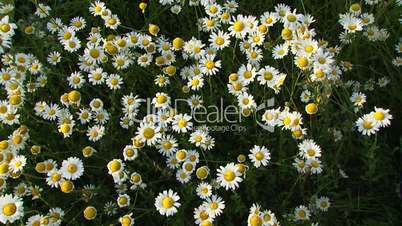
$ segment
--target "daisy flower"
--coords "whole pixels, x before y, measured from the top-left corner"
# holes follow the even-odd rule
[[[66,160],[63,160],[61,170],[63,178],[74,180],[75,180],[82,176],[84,172],[84,166],[82,162],[79,158],[74,157],[70,157]]]
[[[211,34],[209,39],[210,45],[213,48],[219,50],[221,50],[226,47],[229,46],[230,42],[230,35],[220,30],[217,33],[213,32]]]
[[[204,85],[204,79],[199,75],[195,75],[197,76],[192,76],[189,80],[187,84],[187,86],[191,88],[192,90],[196,90],[196,91],[203,87]]]
[[[179,114],[174,116],[174,121],[173,119],[172,127],[173,131],[177,132],[178,133],[187,133],[188,130],[191,130],[193,124],[191,121],[192,117],[186,114]]]
[[[169,95],[163,92],[158,92],[152,100],[152,105],[153,103],[156,108],[160,108],[165,109],[170,107],[171,97],[170,99]]]
[[[189,174],[186,170],[180,169],[178,170],[177,170],[176,174],[176,178],[180,183],[185,184],[189,182],[191,178],[190,172]]]
[[[170,84],[170,80],[169,77],[166,76],[162,74],[159,74],[159,76],[158,74],[154,80],[155,84],[159,86],[160,87],[164,87]]]
[[[123,80],[120,75],[115,74],[111,74],[107,77],[106,82],[107,86],[112,90],[116,90],[121,88],[122,83],[123,85]]]
[[[118,173],[119,173],[123,170],[125,165],[121,159],[114,159],[110,161],[109,161],[107,165],[108,173],[111,175]]]
[[[258,75],[257,80],[262,85],[267,85],[268,87],[272,87],[275,85],[275,81],[278,75],[279,75],[279,71],[275,68],[270,66],[264,66],[266,67],[262,68],[258,71]]]
[[[276,45],[273,49],[272,52],[274,60],[275,59],[281,59],[285,57],[288,53],[288,46],[284,44],[278,44],[280,45]]]
[[[213,217],[208,213],[207,209],[208,208],[203,205],[200,205],[200,206],[194,209],[194,214],[195,224],[198,225],[203,225],[205,221],[206,222],[211,222],[213,221]]]
[[[238,74],[241,81],[246,85],[253,81],[256,75],[256,69],[253,65],[249,64],[245,65],[242,65],[239,69],[237,73]]]
[[[164,191],[158,195],[155,199],[155,201],[154,205],[161,215],[169,216],[173,216],[178,211],[177,209],[182,205],[178,202],[180,198],[175,191],[174,193],[171,189]]]
[[[112,15],[108,16],[109,17],[104,18],[105,22],[105,27],[115,30],[117,29],[117,28],[120,24],[121,23],[118,17],[116,16],[118,15]]]
[[[66,138],[70,136],[72,134],[74,125],[75,125],[74,121],[69,122],[71,123],[65,123],[59,124],[59,126],[57,127],[59,127],[58,131],[63,134],[64,138]]]
[[[369,136],[376,133],[379,129],[379,125],[375,119],[375,118],[368,114],[367,114],[358,119],[355,124],[356,124],[358,131],[365,135]]]
[[[148,123],[142,122],[136,133],[138,135],[139,135],[140,140],[148,145],[153,145],[161,138],[160,127],[158,127],[151,123]]]
[[[211,197],[207,197],[203,203],[203,206],[205,206],[210,216],[213,218],[220,215],[225,207],[225,203],[222,198],[216,195],[212,195]]]
[[[363,105],[366,101],[366,95],[360,92],[354,92],[350,98],[350,100],[354,105],[358,107],[362,107]]]
[[[307,158],[306,164],[309,168],[310,172],[313,174],[319,174],[323,171],[321,161],[319,159],[315,158],[309,158],[308,160]]]
[[[202,182],[197,186],[196,191],[197,195],[202,199],[205,199],[211,196],[212,194],[212,186],[210,184],[203,182]]]
[[[301,206],[295,208],[294,214],[296,222],[297,221],[306,220],[310,219],[311,214],[310,213],[310,212],[306,206],[301,205]]]
[[[104,136],[105,132],[105,127],[101,125],[95,125],[93,126],[88,128],[87,132],[87,136],[90,141],[95,142],[99,140]]]
[[[205,57],[200,60],[201,70],[203,74],[209,75],[213,75],[217,73],[221,67],[221,61],[219,60],[216,61],[214,60],[215,56],[213,55],[206,55]]]
[[[86,22],[84,18],[80,17],[75,17],[70,20],[70,25],[74,30],[78,31],[84,29],[86,26]]]
[[[138,150],[131,145],[126,145],[123,150],[123,154],[125,162],[126,161],[131,161],[137,158],[138,156]]]
[[[5,194],[1,196],[0,197],[0,209],[2,210],[0,214],[0,221],[3,225],[4,224],[12,223],[20,219],[24,216],[24,210],[22,198],[9,194]]]
[[[67,79],[69,83],[69,86],[74,89],[78,89],[82,87],[84,85],[85,81],[85,80],[81,74],[80,72],[73,72]]]
[[[63,41],[63,45],[65,50],[71,53],[76,51],[81,48],[81,43],[79,39],[75,37],[72,37],[72,38],[66,41]]]
[[[22,155],[17,155],[19,156],[15,156],[9,163],[9,169],[12,173],[16,173],[22,171],[22,170],[26,164],[26,157]]]
[[[269,150],[265,147],[263,146],[259,146],[255,145],[250,151],[252,153],[248,155],[251,160],[256,168],[259,168],[262,164],[262,166],[266,166],[271,157],[270,156]]]
[[[120,194],[117,199],[117,203],[120,208],[126,207],[130,205],[130,196],[126,194]]]
[[[363,29],[363,25],[362,20],[350,14],[345,14],[347,15],[341,15],[339,22],[341,24],[345,31],[346,31],[349,33],[355,33],[356,31],[360,31]]]
[[[321,157],[321,149],[314,141],[310,139],[307,139],[298,145],[298,147],[300,151],[299,156],[301,156],[307,159],[312,158]]]
[[[14,35],[15,33],[15,31],[14,31],[17,27],[17,25],[13,23],[10,23],[8,14],[0,20],[1,29],[0,30],[0,36],[5,37],[10,37]]]
[[[56,187],[57,189],[62,179],[62,172],[59,170],[53,169],[47,173],[47,177],[46,180],[47,184],[51,187]]]
[[[90,83],[94,85],[98,85],[103,83],[106,77],[107,79],[108,75],[106,72],[104,72],[102,68],[96,68],[95,70],[91,70],[88,76],[89,80]]]
[[[106,9],[105,3],[101,1],[97,1],[95,2],[91,2],[89,9],[89,10],[91,14],[96,16],[100,16],[102,15],[102,11]]]
[[[239,39],[240,39],[246,36],[247,32],[248,34],[249,27],[247,26],[246,19],[244,16],[240,14],[235,17],[233,17],[231,22],[230,23],[229,32],[230,35]]]
[[[330,208],[331,203],[329,202],[329,198],[327,197],[321,197],[317,199],[315,203],[317,208],[324,212],[328,211],[329,206]]]
[[[56,51],[54,51],[50,53],[49,54],[47,58],[47,60],[50,64],[54,65],[57,65],[61,60],[61,54],[58,52]]]
[[[81,124],[84,124],[89,123],[92,118],[92,114],[91,113],[88,109],[84,108],[82,108],[78,111],[80,112],[77,112],[78,118],[80,120]]]
[[[256,104],[252,95],[245,92],[241,94],[240,94],[237,96],[238,104],[241,109],[252,109],[256,108]]]
[[[270,27],[274,25],[277,21],[278,18],[276,14],[272,12],[265,12],[260,18],[260,20],[261,24],[266,25],[264,26]]]
[[[388,112],[391,110],[387,109],[379,108],[375,107],[375,111],[372,113],[371,113],[373,118],[380,127],[385,127],[390,125],[391,124],[390,120],[393,118],[391,114]]]
[[[177,140],[171,135],[163,135],[159,141],[157,147],[159,149],[159,153],[167,157],[170,156],[172,156],[175,151],[177,151],[178,143],[177,145]]]
[[[87,46],[84,51],[84,58],[89,61],[97,64],[101,63],[101,62],[105,55],[105,54],[102,47],[101,49],[101,46],[94,44],[90,44],[90,42]]]
[[[238,168],[234,163],[230,163],[225,166],[220,166],[220,167],[217,171],[217,182],[223,187],[227,190],[232,189],[230,190],[235,190],[243,180],[240,176],[241,176],[241,174],[238,170]]]
[[[140,56],[139,56],[137,60],[137,62],[140,66],[145,67],[149,66],[151,63],[153,58],[151,54],[144,54]]]
[[[125,55],[127,54],[118,54],[113,57],[113,61],[112,63],[114,67],[118,70],[122,70],[127,68],[132,62],[129,57]]]

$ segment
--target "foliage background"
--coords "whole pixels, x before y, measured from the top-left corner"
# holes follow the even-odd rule
[[[375,15],[377,24],[387,29],[392,34],[386,42],[369,42],[363,37],[341,51],[341,59],[353,62],[354,69],[344,75],[344,80],[354,79],[363,83],[371,78],[376,79],[387,75],[392,83],[386,88],[379,88],[367,94],[366,110],[375,107],[389,107],[394,118],[392,125],[373,137],[365,137],[350,129],[357,117],[349,100],[352,91],[341,86],[331,91],[332,95],[316,116],[310,119],[308,128],[315,140],[323,149],[324,173],[317,177],[303,177],[290,165],[297,152],[297,144],[288,134],[277,129],[273,134],[260,129],[252,118],[242,121],[247,130],[243,133],[214,133],[216,147],[205,155],[214,176],[216,167],[227,161],[234,161],[239,153],[245,154],[254,144],[267,146],[271,151],[273,164],[263,169],[251,169],[245,181],[236,192],[220,192],[226,203],[224,214],[217,218],[215,225],[233,226],[246,224],[249,206],[256,202],[278,214],[292,213],[294,207],[306,203],[315,195],[327,195],[333,203],[329,211],[316,220],[322,225],[401,225],[401,200],[399,196],[399,187],[402,143],[401,130],[402,96],[400,71],[391,64],[395,46],[401,34],[401,27],[398,21],[401,11],[393,1],[387,1],[382,8],[366,9]],[[89,204],[96,206],[101,213],[105,201],[115,200],[112,178],[107,175],[106,164],[110,159],[120,156],[122,148],[129,143],[135,130],[124,131],[118,124],[120,113],[120,96],[132,92],[142,97],[153,96],[158,89],[153,83],[153,78],[159,72],[133,65],[122,74],[124,78],[124,89],[108,93],[92,87],[85,87],[82,91],[84,98],[101,97],[112,115],[107,127],[107,136],[93,146],[99,153],[93,158],[85,160],[85,175],[75,186],[80,187],[86,184],[95,184],[98,193],[87,203],[80,199],[84,194],[79,190],[70,194],[62,194],[56,190],[45,189],[41,199],[28,205],[32,210],[45,212],[50,207],[59,206],[66,210],[70,225],[107,225],[116,223],[116,218],[100,214],[94,222],[83,222],[82,209]],[[163,160],[157,152],[145,149],[140,155],[140,160],[127,165],[140,173],[148,186],[147,190],[129,193],[136,206],[133,210],[137,225],[193,225],[193,208],[200,204],[194,190],[196,185],[194,181],[186,185],[179,184],[171,173],[165,169]],[[45,147],[45,151],[39,158],[63,159],[73,155],[79,156],[82,148],[90,144],[85,137],[85,129],[68,139],[62,139],[55,126],[31,114],[35,102],[41,100],[58,102],[60,95],[69,89],[65,80],[66,76],[76,69],[77,56],[72,55],[67,62],[54,67],[49,72],[47,88],[28,95],[23,120],[30,129],[31,140]],[[162,33],[170,38],[179,36],[187,40],[194,36],[205,40],[206,36],[199,33],[195,24],[202,9],[185,7],[178,16],[154,1],[150,2],[144,15],[138,8],[138,1],[108,0],[106,5],[118,15],[125,26],[144,31],[148,23],[159,24]],[[341,28],[337,22],[339,14],[348,10],[352,1],[336,0],[273,1],[267,0],[239,0],[239,13],[257,15],[273,10],[275,4],[284,2],[304,13],[310,13],[316,20],[314,25],[319,36],[333,44],[339,44],[338,38]],[[215,103],[221,95],[229,104],[233,100],[226,90],[227,75],[237,70],[242,60],[236,50],[230,48],[219,54],[223,64],[222,70],[202,92],[205,105]],[[102,19],[90,17],[88,10],[89,0],[50,0],[46,3],[52,7],[52,15],[59,17],[65,22],[75,16],[83,16],[87,21],[87,27],[102,26]],[[31,52],[44,63],[49,50],[62,50],[52,35],[41,39],[26,35],[20,29],[14,40],[14,51]],[[154,199],[160,191],[170,188],[179,192],[182,206],[174,217],[166,218],[159,215],[153,207]],[[43,27],[45,22],[33,17],[35,6],[31,1],[17,0],[14,17],[20,28],[33,23]],[[283,87],[293,87],[297,77],[297,70],[292,67],[291,59],[274,61],[265,50],[263,64],[273,65],[289,75]],[[174,98],[187,97],[181,91],[181,82],[173,80],[172,85],[165,89]],[[251,86],[258,101],[274,96],[270,90],[259,90]],[[291,90],[284,89],[275,101],[281,105],[291,99]],[[328,128],[336,128],[342,131],[344,138],[339,142],[333,142],[333,137]],[[301,90],[296,90],[293,98],[296,102],[295,107],[302,111],[303,106],[298,99]],[[46,187],[38,175],[30,175],[29,181]],[[12,128],[1,126],[0,136],[5,137],[12,132]],[[342,178],[339,172],[340,167],[350,178]],[[118,33],[129,32],[130,28],[119,28]],[[291,225],[294,223],[282,221],[283,225]],[[38,160],[30,159],[32,166]],[[276,40],[269,40],[273,47]],[[111,31],[103,30],[105,36]],[[120,215],[129,211],[123,210]],[[271,33],[278,34],[278,30]],[[184,63],[179,61],[178,66]]]

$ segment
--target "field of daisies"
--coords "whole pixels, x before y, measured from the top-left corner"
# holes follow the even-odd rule
[[[70,225],[223,226],[278,226],[359,225],[384,226],[401,225],[400,169],[402,145],[401,124],[402,0],[305,0],[283,1],[261,0],[103,0],[1,0],[0,8],[0,225]]]

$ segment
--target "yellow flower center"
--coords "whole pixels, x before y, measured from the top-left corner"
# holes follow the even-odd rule
[[[264,154],[263,153],[259,151],[259,153],[258,151],[255,155],[256,160],[260,161],[264,158]]]
[[[168,209],[172,207],[174,202],[174,200],[170,197],[165,197],[164,199],[163,197],[162,204],[163,208]]]
[[[292,36],[292,30],[291,30],[288,28],[284,28],[281,33],[282,37],[285,39],[290,39]]]
[[[308,59],[305,57],[300,57],[297,61],[297,62],[299,66],[299,67],[303,68],[307,66],[308,64]]]
[[[316,70],[315,74],[317,78],[323,78],[325,75],[324,71],[320,69]]]
[[[319,165],[318,161],[314,160],[311,162],[311,166],[314,168],[318,168],[319,166]]]
[[[366,129],[371,129],[373,126],[371,122],[367,120],[366,119],[363,123],[363,128]]]
[[[92,219],[96,217],[97,211],[95,208],[90,206],[90,207],[85,208],[84,213],[84,217],[87,219]]]
[[[300,218],[305,218],[306,216],[306,212],[304,210],[300,210],[298,214]]]
[[[82,26],[82,22],[80,21],[76,21],[75,23],[74,21],[74,26],[78,28],[80,28]]]
[[[311,157],[315,156],[315,152],[316,153],[314,149],[308,149],[307,151],[307,155]]]
[[[10,31],[11,27],[9,24],[3,24],[0,26],[0,30],[5,33],[6,33]]]
[[[212,5],[209,10],[211,13],[215,14],[218,10],[218,8],[214,5]]]
[[[17,167],[17,168],[21,166],[22,164],[22,162],[18,160],[15,162],[15,167]]]
[[[98,58],[100,55],[100,53],[98,49],[93,48],[93,49],[90,50],[90,56],[94,58]]]
[[[262,224],[262,220],[257,214],[253,214],[253,216],[251,216],[250,221],[250,225],[253,226],[261,226]]]
[[[120,170],[121,166],[120,162],[116,160],[114,160],[110,163],[109,168],[111,172],[116,172]]]
[[[215,25],[215,21],[212,19],[208,19],[206,23],[207,26],[209,27],[213,27]]]
[[[357,12],[361,10],[361,7],[359,3],[356,3],[351,5],[351,10]]]
[[[17,208],[15,204],[16,203],[8,203],[4,205],[3,208],[3,214],[6,216],[11,216],[15,214],[17,210]]]
[[[349,24],[348,27],[348,29],[353,31],[354,30],[358,27],[357,26],[356,24]]]
[[[274,21],[273,20],[271,17],[267,17],[265,20],[265,23],[270,24]]]
[[[154,129],[150,128],[145,128],[143,132],[143,136],[147,139],[150,139],[154,137],[155,133]]]
[[[268,81],[272,79],[273,78],[273,74],[270,72],[265,72],[264,75],[264,79]]]
[[[243,22],[241,21],[236,21],[233,25],[233,27],[234,31],[239,32],[243,31],[243,30],[245,26]]]
[[[218,37],[215,39],[215,43],[218,45],[223,45],[225,41],[224,42],[224,38],[220,37]]]
[[[186,158],[186,152],[181,150],[182,151],[178,151],[176,154],[176,158],[179,160],[182,160]]]
[[[196,172],[197,178],[201,179],[205,179],[208,175],[208,170],[204,167],[200,167],[202,168],[198,168]],[[203,191],[203,193],[206,193],[208,192],[207,188],[202,188],[205,189],[206,191],[204,192],[204,189]]]
[[[60,130],[63,134],[65,134],[69,133],[70,129],[71,128],[69,124],[65,123],[61,125]]]
[[[214,68],[215,67],[215,63],[211,60],[209,60],[205,63],[205,67],[210,70]]]
[[[283,120],[283,123],[285,126],[290,125],[291,121],[291,118],[287,116],[287,118],[286,116]]]
[[[225,180],[230,182],[234,180],[236,177],[236,176],[235,172],[231,170],[227,170],[224,174],[224,176],[223,174]]]
[[[69,164],[67,168],[67,171],[70,173],[75,173],[77,170],[77,165],[75,164]]]
[[[117,21],[115,18],[111,18],[107,21],[108,23],[108,24],[113,26],[114,25],[118,22]]]
[[[294,14],[291,14],[287,16],[287,20],[290,22],[295,22],[297,18],[296,17]]]
[[[61,191],[65,193],[68,193],[72,191],[74,187],[73,183],[70,181],[67,180],[62,182],[60,188],[61,186]]]
[[[304,48],[307,53],[311,53],[314,49],[314,47],[310,44],[309,44],[304,47],[306,48]]]
[[[114,78],[113,77],[110,81],[111,85],[116,86],[118,83],[118,79]]]
[[[250,71],[245,71],[243,75],[246,79],[250,79],[252,76],[252,72]]]
[[[315,114],[317,111],[317,105],[314,103],[308,103],[310,104],[306,105],[305,110],[308,114]]]
[[[374,113],[374,118],[379,121],[383,120],[385,117],[384,113],[378,111]]]
[[[134,154],[134,150],[132,149],[127,149],[126,152],[125,152],[128,157],[132,157]]]

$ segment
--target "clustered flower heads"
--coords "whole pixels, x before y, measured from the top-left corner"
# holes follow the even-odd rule
[[[320,108],[325,106],[317,90],[319,86],[339,86],[342,82],[342,75],[353,67],[351,63],[338,60],[337,55],[344,46],[333,46],[318,37],[317,32],[313,27],[315,20],[311,15],[301,13],[284,4],[277,4],[274,9],[257,16],[237,14],[238,4],[234,1],[226,1],[222,4],[212,1],[189,0],[189,7],[203,7],[203,15],[196,23],[204,39],[193,37],[187,40],[177,37],[169,40],[156,24],[149,24],[147,32],[133,31],[118,34],[118,28],[124,26],[122,20],[107,7],[107,2],[91,1],[89,5],[90,18],[78,16],[66,21],[53,16],[51,6],[38,4],[34,15],[46,22],[46,31],[38,32],[34,25],[25,27],[23,35],[52,35],[59,45],[59,50],[50,50],[45,60],[26,52],[7,51],[13,48],[12,41],[18,26],[7,14],[13,10],[13,5],[0,3],[0,52],[1,56],[0,83],[8,98],[0,101],[0,122],[8,128],[18,127],[7,138],[0,141],[1,160],[0,167],[0,220],[2,224],[13,223],[26,217],[26,225],[38,225],[45,221],[52,225],[61,225],[65,211],[57,207],[51,208],[48,213],[25,216],[24,203],[28,196],[38,199],[44,189],[66,195],[78,189],[93,191],[92,185],[79,188],[84,176],[88,177],[86,160],[95,155],[104,158],[95,146],[112,135],[109,129],[114,122],[123,130],[134,129],[134,134],[127,134],[132,140],[103,166],[114,184],[115,196],[105,201],[103,213],[113,217],[120,208],[130,212],[119,216],[115,221],[125,226],[133,225],[136,214],[131,207],[135,202],[132,191],[140,192],[148,186],[149,178],[143,177],[143,173],[131,167],[144,151],[155,150],[165,163],[167,170],[172,173],[180,184],[191,184],[201,203],[193,209],[195,225],[212,226],[215,219],[224,213],[227,204],[223,198],[223,192],[233,192],[244,183],[250,168],[261,169],[268,168],[277,150],[269,144],[249,144],[249,153],[213,168],[207,164],[205,153],[212,153],[217,141],[207,125],[198,125],[189,112],[181,112],[173,107],[175,93],[170,93],[164,88],[179,82],[185,95],[190,93],[187,102],[191,110],[199,109],[203,104],[203,89],[209,82],[222,74],[224,56],[221,52],[230,48],[243,54],[235,57],[240,61],[239,68],[232,68],[224,85],[243,115],[247,117],[258,112],[259,100],[252,91],[258,88],[271,90],[275,96],[284,90],[284,83],[289,76],[295,76],[304,84],[300,96],[303,108],[298,110],[291,96],[289,103],[267,109],[259,117],[265,126],[276,127],[296,141],[298,146],[293,165],[298,173],[308,176],[321,174],[326,166],[321,157],[325,152],[309,133],[305,123],[320,112]],[[35,130],[24,125],[25,120],[38,120],[51,125],[62,140],[70,141],[77,136],[91,144],[82,148],[81,152],[61,159],[52,159],[42,154],[42,146],[30,141],[29,130]],[[343,44],[348,44],[360,31],[371,41],[383,41],[389,36],[388,32],[375,25],[374,15],[364,12],[361,4],[357,3],[350,6],[350,11],[340,16],[340,23],[345,31],[339,35]],[[153,81],[159,90],[151,97],[141,97],[126,87],[127,69],[134,65],[139,68],[153,68],[157,73]],[[56,77],[58,83],[64,83],[67,89],[57,97],[59,102],[47,101],[45,97],[35,103],[29,103],[33,112],[26,112],[27,98],[48,86],[52,68],[62,66],[66,59],[74,59],[78,60],[71,63],[71,69],[66,75]],[[392,117],[388,109],[375,107],[373,112],[356,117],[355,125],[360,133],[369,136],[390,125]],[[185,198],[178,188],[161,189],[157,187],[159,193],[155,198],[154,207],[160,215],[171,217],[179,211]],[[279,218],[271,210],[263,210],[260,205],[254,204],[250,209],[247,223],[251,226],[262,225],[267,226],[279,225]],[[331,204],[328,197],[315,198],[315,207],[301,205],[295,208],[291,218],[297,221],[309,220],[316,210],[327,211]],[[45,183],[46,188],[21,180],[12,195],[7,187],[7,181],[24,177],[24,172],[33,169]],[[360,83],[351,80],[344,85],[353,87],[354,92],[350,98],[356,113],[362,110],[368,96],[361,92]],[[288,57],[298,72],[293,75],[288,75],[278,67],[264,63],[266,57],[280,61]],[[104,90],[125,92],[120,98],[120,107],[118,111],[108,105],[104,95],[98,95]],[[101,211],[89,204],[83,211],[85,220],[94,220]],[[159,4],[171,6],[171,12],[178,14],[181,10],[180,0],[159,0]],[[148,98],[152,99],[151,104],[156,112],[143,115],[141,110]],[[91,25],[89,18],[103,21],[104,26],[87,29]],[[376,83],[380,87],[385,87],[390,81],[385,76]],[[83,87],[91,87],[97,91],[90,95],[83,91]],[[273,46],[267,45],[266,39],[279,39]],[[365,0],[368,5],[377,4],[381,1]],[[396,50],[400,55],[402,45],[400,40]],[[274,27],[281,31],[278,35],[270,31]],[[375,81],[362,88],[369,90]],[[146,4],[141,3],[140,8],[145,11]],[[182,66],[176,64],[179,60],[186,63]],[[104,36],[106,30],[114,35]],[[401,60],[396,59],[396,65],[401,65]],[[25,151],[30,144],[30,153]]]

